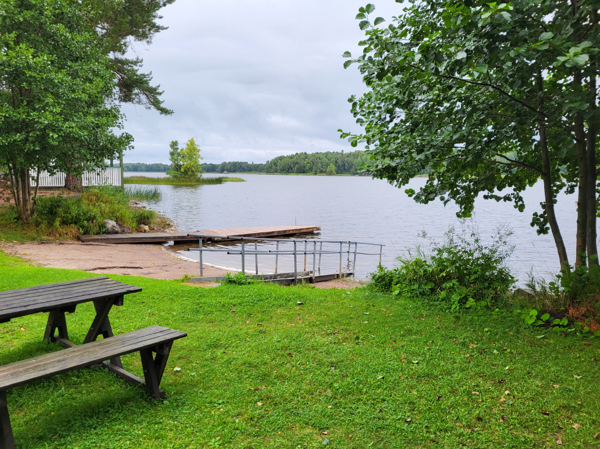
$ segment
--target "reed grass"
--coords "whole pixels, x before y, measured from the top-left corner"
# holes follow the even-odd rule
[[[195,180],[176,179],[170,177],[160,178],[153,178],[141,176],[125,177],[123,182],[126,184],[151,185],[179,185],[183,186],[204,185],[208,185],[221,184],[225,182],[244,182],[242,178],[228,177],[202,178]]]
[[[137,200],[152,201],[157,201],[161,199],[161,194],[160,190],[156,187],[152,188],[135,186],[130,186],[125,189],[125,193],[129,199]]]

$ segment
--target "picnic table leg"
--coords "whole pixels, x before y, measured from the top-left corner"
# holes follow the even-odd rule
[[[0,448],[5,449],[16,449],[14,438],[11,427],[7,404],[7,398],[6,391],[0,391]]]
[[[68,335],[67,327],[65,315],[65,309],[55,309],[50,312],[44,336],[44,340],[49,340],[53,342],[57,341],[55,335],[55,331],[58,330],[58,337],[68,341],[69,338]]]
[[[164,391],[159,388],[166,365],[172,344],[172,342],[152,348],[144,349],[140,351],[144,373],[145,381],[145,385],[150,394],[157,400],[164,399],[165,395]],[[152,353],[157,353],[155,358]]]
[[[84,344],[95,341],[100,334],[105,338],[109,338],[114,335],[110,323],[108,315],[114,303],[122,302],[122,297],[118,297],[116,298],[111,298],[104,300],[95,300],[94,304],[96,311],[96,317],[95,317],[88,333],[84,340]],[[123,367],[120,357],[114,357],[109,360],[112,364],[122,369]]]

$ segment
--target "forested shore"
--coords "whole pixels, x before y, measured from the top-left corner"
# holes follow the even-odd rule
[[[369,157],[365,151],[355,151],[350,153],[338,152],[308,153],[304,152],[286,156],[280,156],[264,163],[251,163],[239,161],[223,162],[219,164],[213,163],[204,163],[200,165],[204,173],[258,173],[281,174],[325,174],[329,175],[344,174],[356,175],[361,173],[362,166],[368,161]],[[131,172],[165,172],[170,169],[170,165],[158,163],[151,164],[139,163],[124,163],[124,170]]]

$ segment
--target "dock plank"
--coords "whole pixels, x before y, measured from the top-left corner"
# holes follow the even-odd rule
[[[165,243],[170,241],[179,242],[194,242],[198,240],[198,235],[222,236],[237,237],[265,237],[263,238],[290,236],[301,234],[311,234],[320,230],[320,227],[312,226],[267,226],[263,227],[250,227],[200,230],[192,232],[180,233],[145,233],[123,234],[89,235],[82,235],[77,238],[84,243],[130,244],[133,243]]]

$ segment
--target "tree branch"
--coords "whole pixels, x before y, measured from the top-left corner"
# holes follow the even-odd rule
[[[537,114],[542,114],[545,118],[549,118],[542,112],[537,110],[536,108],[517,98],[495,85],[490,83],[479,82],[462,78],[449,75],[437,75],[433,74],[433,75],[441,78],[463,82],[473,85],[477,85],[490,88],[495,90],[499,92],[503,95],[512,100],[518,103]],[[425,70],[413,64],[409,64],[409,66],[421,71],[421,72],[425,72]]]

